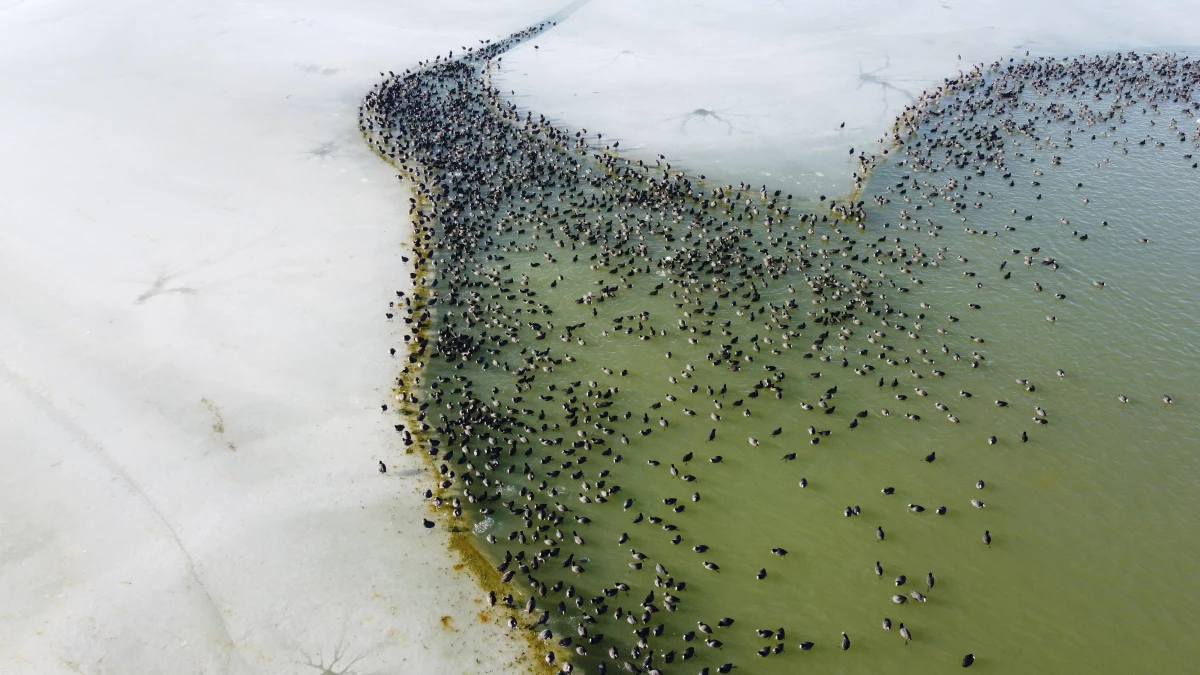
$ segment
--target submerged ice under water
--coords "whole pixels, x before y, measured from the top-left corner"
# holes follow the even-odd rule
[[[925,95],[898,122],[887,158],[860,156],[871,173],[858,195],[835,204],[799,201],[768,186],[716,185],[660,156],[628,156],[596,134],[560,129],[502,99],[489,80],[505,48],[548,27],[543,26],[389,78],[367,97],[362,126],[372,144],[416,184],[418,291],[396,301],[414,343],[399,384],[408,419],[404,442],[429,454],[442,480],[429,495],[456,527],[473,527],[478,547],[500,573],[483,581],[512,612],[513,630],[532,631],[553,666],[595,672],[726,672],[729,665],[774,674],[809,665],[845,672],[928,672],[973,657],[980,666],[1026,673],[1182,670],[1200,655],[1189,636],[1200,615],[1192,562],[1198,554],[1194,405],[1199,367],[1194,336],[1200,303],[1200,248],[1188,227],[1200,209],[1195,62],[1159,54],[995,63]]]

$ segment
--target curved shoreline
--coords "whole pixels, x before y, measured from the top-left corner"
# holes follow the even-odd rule
[[[415,447],[422,458],[422,462],[431,472],[436,466],[434,459],[422,449],[431,447],[432,436],[419,419],[421,399],[424,395],[420,377],[425,371],[425,347],[430,331],[429,322],[417,322],[416,330],[405,331],[402,358],[409,363],[397,376],[392,391],[395,413],[403,422],[396,431],[404,433],[405,454],[413,454]],[[447,552],[455,554],[460,562],[455,565],[455,569],[465,569],[480,590],[494,595],[504,589],[499,574],[470,537],[470,529],[455,526],[428,500],[444,497],[449,491],[435,483],[425,497],[431,517],[448,532]],[[415,236],[417,222],[413,216],[413,211],[422,211],[433,206],[426,196],[414,188],[419,182],[411,171],[381,149],[381,138],[376,132],[360,129],[362,136],[377,157],[399,172],[397,178],[403,181],[414,196],[408,222]],[[425,285],[432,277],[428,255],[430,251],[414,236],[409,243],[417,263],[411,270],[411,289],[407,297],[414,300],[412,306],[414,312],[426,310],[431,299]],[[526,661],[516,662],[524,668],[549,675],[558,671],[534,656],[538,648],[531,633],[523,631],[519,634],[524,637]],[[515,611],[504,611],[504,606],[493,603],[478,613],[480,622],[499,621],[516,616]]]

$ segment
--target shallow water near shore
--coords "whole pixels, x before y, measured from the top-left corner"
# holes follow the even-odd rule
[[[787,673],[806,665],[834,672],[930,672],[973,653],[984,670],[1037,673],[1183,670],[1200,655],[1189,635],[1200,616],[1200,591],[1191,577],[1200,542],[1190,518],[1198,511],[1195,404],[1200,398],[1195,332],[1200,308],[1200,247],[1190,231],[1200,210],[1200,170],[1193,169],[1196,123],[1179,105],[1145,112],[1132,102],[1118,119],[1085,127],[1051,124],[1040,140],[1008,136],[1008,172],[918,171],[890,160],[879,164],[859,197],[866,203],[863,222],[733,220],[742,208],[766,204],[756,188],[730,188],[726,227],[737,227],[747,266],[809,253],[812,265],[858,272],[887,310],[830,321],[830,302],[805,285],[807,272],[683,283],[669,271],[671,258],[723,226],[692,222],[688,212],[654,214],[606,200],[593,184],[575,194],[550,191],[514,200],[464,292],[481,311],[459,312],[452,325],[484,341],[480,358],[430,361],[425,374],[429,422],[444,431],[458,426],[452,403],[472,395],[527,427],[487,463],[500,498],[462,507],[484,553],[500,565],[507,551],[553,551],[513,580],[523,626],[550,609],[551,649],[588,672],[652,653],[663,672],[691,672],[729,662],[752,672]],[[571,226],[618,217],[668,223],[665,238],[643,236],[641,256],[610,257]],[[477,472],[500,439],[471,431],[441,436],[445,471]],[[700,622],[710,625],[721,647],[683,638]],[[637,627],[663,629],[633,658]],[[929,600],[896,606],[891,596],[915,589]],[[795,213],[827,213],[826,204],[789,202]],[[475,483],[446,490],[444,498],[481,494]],[[787,638],[759,638],[755,629],[781,629]],[[624,159],[655,165],[654,156],[629,153]],[[911,645],[896,634],[901,621],[913,632]],[[847,654],[837,648],[843,631],[854,641]],[[760,658],[755,651],[779,644],[784,651]],[[657,611],[642,617],[647,590]],[[976,129],[998,122],[979,115]]]

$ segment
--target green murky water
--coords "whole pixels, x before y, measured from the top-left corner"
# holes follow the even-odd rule
[[[1114,119],[1086,125],[1083,115],[1039,125],[1038,139],[1003,131],[1006,170],[915,172],[897,154],[877,166],[862,192],[865,220],[824,221],[822,205],[771,197],[733,185],[719,193],[688,170],[693,190],[729,203],[679,198],[676,212],[615,200],[599,177],[626,171],[663,179],[654,158],[612,155],[608,169],[582,151],[578,190],[520,188],[489,207],[491,245],[457,267],[446,248],[435,253],[441,286],[431,326],[479,337],[482,347],[463,359],[433,353],[423,374],[425,418],[441,441],[435,463],[472,481],[449,480],[443,499],[492,494],[499,498],[460,505],[485,554],[500,564],[510,552],[515,615],[527,627],[548,610],[546,650],[588,672],[624,663],[684,674],[733,662],[742,672],[928,673],[955,667],[970,652],[984,672],[1186,672],[1200,655],[1191,634],[1200,621],[1200,531],[1192,522],[1200,509],[1198,328],[1200,324],[1200,170],[1192,168],[1196,128],[1186,103],[1130,101]],[[668,261],[734,235],[742,263],[685,279]],[[1052,99],[1029,88],[1011,119],[1015,125],[1042,113]],[[933,116],[909,142],[965,132],[946,116]],[[463,426],[461,403],[469,398],[504,424]],[[720,648],[684,637],[709,623]],[[453,210],[442,207],[431,225],[440,237]],[[970,129],[988,129],[1002,118],[980,113]],[[891,598],[915,590],[928,600],[897,605]],[[786,638],[760,638],[755,629],[782,629]],[[908,646],[897,632],[902,621],[913,633]],[[838,648],[842,631],[853,640],[848,653]],[[779,644],[785,649],[761,658],[757,650]],[[868,291],[872,305],[845,302]],[[790,204],[788,216],[764,220]]]

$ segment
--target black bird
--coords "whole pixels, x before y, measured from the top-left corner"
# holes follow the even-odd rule
[[[986,545],[990,547],[992,539],[991,535],[989,530],[985,530],[985,532],[983,536],[983,540]]]
[[[925,462],[931,463],[935,461],[936,459],[936,452],[930,452],[924,459]]]
[[[429,529],[435,527],[435,522],[424,518],[423,523],[425,528]]]
[[[851,642],[846,633],[842,631],[841,650],[847,650],[851,647]]]
[[[691,452],[687,452],[682,458],[682,462],[684,463],[688,463],[693,457],[693,453]]]
[[[715,428],[710,431],[707,441],[712,441],[714,440],[716,436],[716,432]]]
[[[385,474],[387,470],[386,466],[383,461],[379,461],[378,471],[382,474]]]
[[[810,641],[804,641],[799,646],[801,650],[806,651],[810,650],[814,647],[814,643]]]
[[[962,667],[965,668],[969,667],[975,662],[975,657],[970,653],[969,653],[963,657],[962,662]]]

